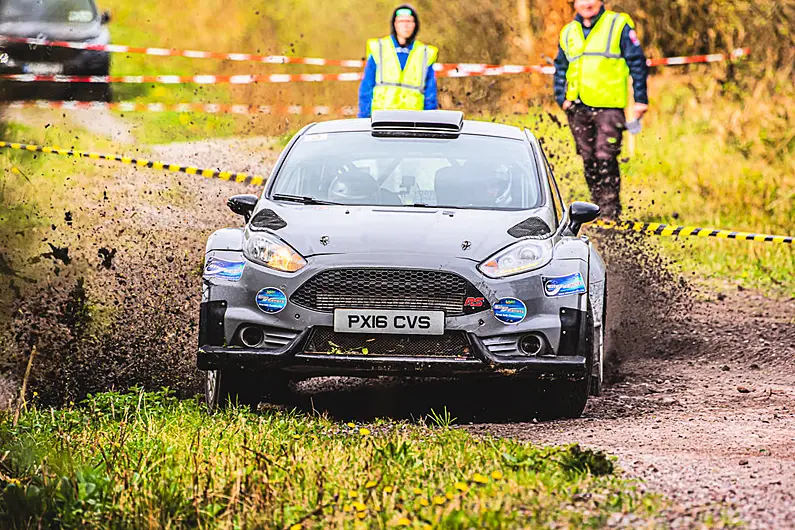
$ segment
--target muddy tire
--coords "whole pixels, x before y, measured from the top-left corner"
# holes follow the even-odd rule
[[[544,386],[542,403],[544,419],[570,419],[579,418],[584,410],[591,392],[591,386],[593,379],[593,374],[596,367],[594,354],[598,353],[598,349],[595,343],[597,339],[594,324],[593,311],[589,302],[586,322],[585,337],[581,338],[588,341],[586,347],[591,349],[588,354],[585,376],[579,379],[551,381]]]
[[[589,396],[590,378],[585,377],[581,379],[572,381],[558,381],[551,384],[546,393],[545,419],[574,419],[580,417],[586,405]]]
[[[256,384],[251,374],[240,370],[225,368],[227,369],[207,370],[205,378],[205,401],[210,414],[236,406],[255,408],[259,400]]]
[[[205,401],[211,414],[217,411],[236,406],[242,406],[255,410],[261,401],[277,404],[282,402],[290,396],[290,381],[281,375],[240,370],[227,368],[220,370],[211,370],[206,372],[205,387]]]

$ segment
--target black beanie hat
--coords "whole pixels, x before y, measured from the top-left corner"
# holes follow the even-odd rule
[[[391,18],[390,27],[390,32],[393,37],[396,37],[396,33],[394,25],[397,17],[397,12],[402,9],[409,9],[413,15],[416,25],[414,32],[412,34],[408,40],[408,43],[413,42],[417,35],[419,31],[420,27],[420,21],[416,9],[412,5],[408,4],[402,4],[393,11]]]

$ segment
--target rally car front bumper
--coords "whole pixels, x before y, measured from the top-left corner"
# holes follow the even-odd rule
[[[388,355],[367,355],[359,353],[306,353],[305,349],[311,330],[306,330],[298,336],[292,344],[282,348],[270,350],[214,346],[201,346],[198,353],[198,368],[205,370],[230,368],[267,369],[289,373],[298,378],[325,376],[352,376],[359,377],[392,376],[452,377],[457,376],[511,376],[580,378],[586,375],[586,357],[582,355],[564,356],[531,357],[519,355],[501,358],[491,353],[478,337],[471,335],[471,355],[456,357]]]

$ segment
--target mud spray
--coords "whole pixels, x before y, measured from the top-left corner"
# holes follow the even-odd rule
[[[5,322],[0,339],[0,388],[5,400],[18,389],[31,349],[36,346],[36,358],[28,385],[29,396],[36,391],[40,403],[56,405],[81,399],[90,393],[108,390],[126,390],[134,385],[153,390],[166,386],[186,398],[202,392],[201,375],[195,368],[203,245],[211,230],[240,222],[223,208],[223,199],[239,190],[226,183],[191,181],[195,193],[180,193],[180,207],[169,205],[155,209],[146,204],[153,192],[167,196],[173,177],[136,172],[133,189],[121,194],[118,188],[91,191],[85,202],[60,213],[62,221],[45,230],[0,234],[0,276],[3,307],[11,309],[0,316]],[[686,319],[691,290],[656,251],[653,242],[638,234],[596,232],[590,234],[608,262],[610,362],[609,380],[621,379],[620,362],[630,356],[666,355],[680,350],[690,342],[681,332],[674,341],[668,331],[675,328],[687,333]],[[41,241],[40,254],[20,249],[22,240]],[[434,386],[432,393],[452,399],[449,390]],[[406,395],[405,389],[386,392]],[[316,395],[309,408],[318,405]],[[464,388],[463,397],[473,395]],[[341,395],[339,405],[348,400]]]

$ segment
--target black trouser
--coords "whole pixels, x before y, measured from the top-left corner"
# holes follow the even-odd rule
[[[623,131],[625,127],[624,109],[606,108],[593,108],[580,103],[572,105],[567,112],[569,124],[577,146],[577,152],[583,157],[585,177],[591,193],[592,201],[601,207],[603,218],[613,220],[617,219],[621,212],[620,193],[620,173],[618,160],[621,150]]]

